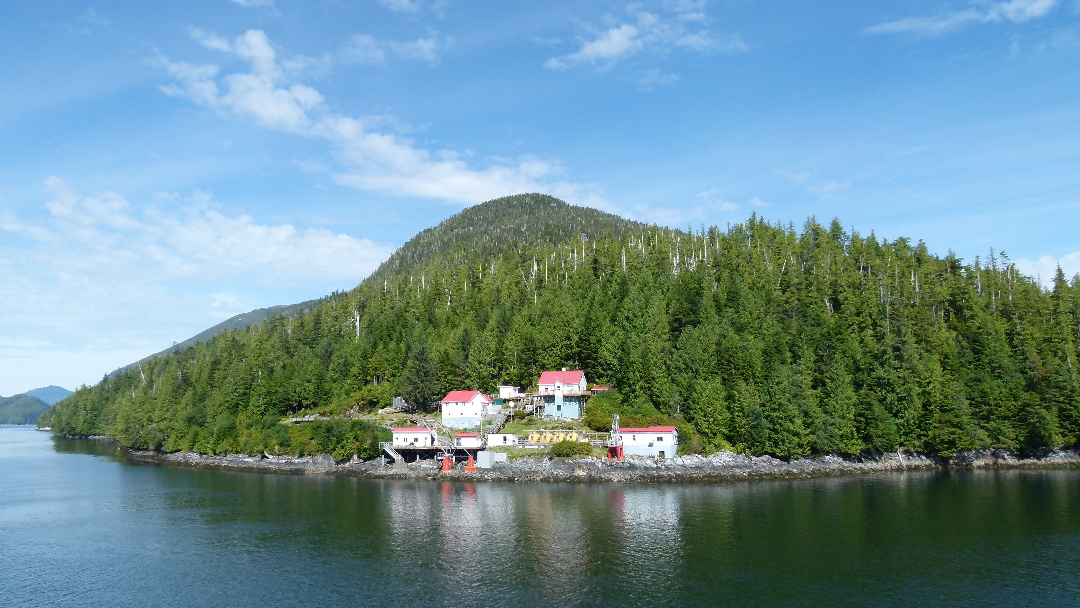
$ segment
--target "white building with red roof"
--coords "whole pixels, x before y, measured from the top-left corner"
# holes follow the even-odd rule
[[[441,401],[442,416],[441,421],[444,426],[456,429],[467,429],[477,427],[484,418],[495,411],[493,400],[482,392],[478,390],[462,390],[449,392]]]
[[[392,430],[392,446],[395,448],[410,448],[433,447],[437,445],[436,431],[434,429],[421,427],[399,427]]]
[[[544,415],[558,419],[580,419],[583,415],[583,407],[587,392],[587,384],[583,370],[576,370],[568,371],[564,369],[560,371],[544,371],[539,378],[537,385],[537,394],[544,402]]]
[[[586,392],[587,386],[583,370],[568,371],[564,369],[560,371],[546,371],[542,373],[538,381],[538,396],[550,396],[560,393],[566,396],[580,396]]]
[[[621,428],[619,434],[622,440],[623,451],[624,455],[637,455],[664,458],[674,457],[677,453],[678,441],[678,432],[675,426],[653,426],[641,428]]]

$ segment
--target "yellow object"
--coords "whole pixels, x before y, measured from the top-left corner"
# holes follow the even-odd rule
[[[545,432],[542,438],[543,443],[552,443],[553,437],[553,435],[549,432]]]
[[[553,439],[554,442],[560,442],[564,440],[565,438],[565,434],[561,432],[558,432],[554,434]]]
[[[578,436],[577,432],[571,432],[566,435],[566,440],[571,441],[578,441]]]
[[[541,439],[540,435],[537,433],[533,433],[528,436],[529,443],[537,444],[540,443],[540,439]]]

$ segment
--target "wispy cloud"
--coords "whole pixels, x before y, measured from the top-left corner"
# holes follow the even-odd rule
[[[274,7],[274,0],[229,0],[233,3],[246,8],[270,8]]]
[[[416,14],[421,12],[422,10],[427,9],[440,16],[445,9],[446,4],[446,0],[376,0],[379,4],[392,11],[405,14]]]
[[[847,180],[821,180],[808,171],[778,170],[779,174],[806,192],[823,199],[835,197],[847,192],[853,187],[852,182]]]
[[[397,196],[419,197],[469,204],[518,192],[543,191],[562,195],[579,204],[604,205],[597,188],[560,179],[564,169],[557,163],[527,156],[515,160],[491,159],[478,168],[453,150],[429,150],[399,133],[380,129],[387,117],[353,117],[329,111],[320,92],[298,81],[302,75],[282,69],[285,62],[263,32],[252,30],[230,42],[195,31],[194,35],[203,45],[250,63],[250,70],[223,74],[220,66],[175,62],[163,57],[157,59],[175,81],[161,88],[166,94],[187,98],[196,104],[252,121],[261,126],[326,141],[340,164],[331,176],[336,183],[361,190]],[[422,45],[413,50],[420,57],[431,50]]]
[[[53,176],[43,182],[48,198],[41,207],[48,213],[35,219],[21,219],[11,214],[0,218],[0,230],[25,240],[32,251],[35,243],[54,252],[68,271],[106,275],[116,272],[128,272],[135,266],[151,264],[156,275],[175,279],[192,277],[215,278],[244,275],[269,283],[301,283],[326,280],[359,281],[392,253],[392,246],[319,229],[299,229],[293,226],[259,224],[251,216],[224,214],[210,193],[196,192],[180,202],[175,195],[162,195],[143,205],[133,205],[115,192],[82,195],[60,178]]]
[[[425,62],[434,65],[439,63],[445,49],[450,45],[450,41],[434,35],[410,41],[383,41],[366,34],[355,34],[349,41],[336,55],[338,62],[346,64],[383,65],[389,57]]]
[[[37,366],[44,366],[56,381],[70,387],[99,379],[101,374],[162,348],[171,340],[181,340],[222,318],[256,307],[287,302],[290,292],[306,297],[356,285],[392,253],[394,246],[321,229],[263,222],[249,216],[229,212],[208,193],[196,191],[185,196],[164,193],[136,203],[115,192],[83,193],[55,175],[44,180],[41,200],[0,208],[0,299],[7,302],[0,323],[0,339],[23,341],[46,340],[26,353],[0,345],[4,372],[46,376]]]
[[[665,73],[658,69],[654,68],[646,71],[645,75],[640,79],[638,85],[641,90],[648,91],[652,91],[658,88],[675,86],[680,80],[680,76],[672,73]]]
[[[580,65],[593,65],[605,69],[626,58],[644,51],[663,53],[678,49],[684,49],[699,53],[723,52],[732,54],[746,52],[750,48],[736,35],[719,36],[710,32],[705,26],[705,2],[666,2],[663,7],[664,11],[651,12],[644,10],[638,3],[627,6],[629,20],[623,21],[614,20],[605,27],[595,28],[591,35],[579,39],[579,48],[573,52],[548,59],[544,66],[550,69],[563,70]]]
[[[1006,2],[990,2],[974,0],[965,8],[943,11],[931,16],[915,17],[908,17],[875,25],[863,30],[868,34],[910,34],[933,37],[959,30],[976,24],[1006,21],[1021,23],[1043,17],[1055,7],[1057,0],[1010,0]]]
[[[101,15],[93,8],[89,6],[78,19],[80,21],[91,25],[103,27],[110,25],[111,21],[107,18]]]

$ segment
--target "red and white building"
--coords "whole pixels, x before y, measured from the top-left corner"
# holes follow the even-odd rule
[[[579,396],[584,395],[587,389],[587,384],[583,370],[568,371],[564,369],[560,371],[546,371],[542,373],[538,381],[538,387],[537,396],[550,396],[560,394],[567,396]]]
[[[435,447],[437,444],[436,433],[435,429],[419,427],[399,427],[392,430],[392,446],[395,448],[408,448]]]
[[[662,458],[674,457],[677,453],[678,441],[678,432],[675,426],[655,426],[642,428],[621,428],[619,432],[624,455],[632,455],[651,456]]]
[[[456,429],[466,429],[478,427],[483,418],[495,410],[492,399],[479,390],[450,391],[441,401],[441,421],[444,426]]]

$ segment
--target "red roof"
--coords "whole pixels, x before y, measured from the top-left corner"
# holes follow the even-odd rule
[[[430,433],[433,429],[428,428],[416,427],[401,427],[393,429],[393,433]]]
[[[606,385],[594,385],[593,389],[591,390],[596,391],[602,391],[611,390],[611,387]]]
[[[567,385],[579,384],[583,378],[583,370],[575,370],[573,371],[546,371],[542,373],[538,381],[538,385],[552,385],[558,382]]]
[[[462,437],[462,438],[467,437],[479,437],[479,433],[458,433],[454,435],[455,438]]]
[[[463,403],[472,401],[477,393],[481,395],[482,401],[489,403],[493,400],[478,390],[461,390],[459,391],[452,391],[445,396],[441,401],[441,403]]]
[[[621,428],[619,433],[640,433],[644,434],[651,433],[669,433],[677,431],[675,426],[652,426],[654,427],[638,428]]]

